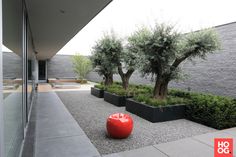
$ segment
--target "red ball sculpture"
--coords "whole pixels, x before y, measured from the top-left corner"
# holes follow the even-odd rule
[[[106,125],[108,134],[113,138],[117,138],[119,139],[126,138],[131,134],[133,127],[133,121],[131,117],[127,114],[120,113],[116,113],[111,115],[107,118],[107,123]]]

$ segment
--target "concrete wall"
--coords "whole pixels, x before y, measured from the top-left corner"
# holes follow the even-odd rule
[[[76,77],[76,75],[73,71],[73,67],[71,57],[70,55],[56,55],[53,57],[47,62],[48,78],[55,78],[72,77]]]
[[[22,78],[22,61],[21,57],[14,53],[10,52],[3,52],[3,78]]]
[[[236,97],[236,23],[231,23],[233,24],[226,25],[219,27],[215,27],[220,36],[222,46],[220,51],[213,54],[208,55],[207,60],[202,60],[198,59],[194,61],[197,63],[193,66],[191,62],[187,62],[183,64],[183,69],[185,73],[189,75],[189,78],[183,81],[176,83],[172,83],[172,87],[182,88],[184,89],[190,87],[192,90],[197,91],[208,92],[220,95],[227,95]]]

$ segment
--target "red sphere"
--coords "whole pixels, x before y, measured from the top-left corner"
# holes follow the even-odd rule
[[[133,127],[133,121],[131,117],[127,114],[120,113],[116,113],[111,115],[107,118],[107,123],[106,125],[108,134],[112,137],[115,138],[120,138],[118,139],[126,138],[131,134]]]

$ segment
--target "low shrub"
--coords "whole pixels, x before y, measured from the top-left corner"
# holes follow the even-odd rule
[[[131,84],[127,90],[124,90],[120,82],[115,82],[114,84],[106,88],[102,85],[95,85],[96,88],[107,90],[109,92],[122,96],[133,96],[134,100],[145,104],[158,107],[158,106],[162,106],[180,104],[187,104],[186,109],[186,117],[191,120],[217,129],[223,129],[232,127],[236,127],[236,99],[226,97],[222,96],[218,96],[210,94],[206,94],[193,92],[189,92],[181,90],[173,89],[169,90],[167,99],[162,101],[158,100],[152,98],[153,87],[145,85],[137,85]]]
[[[114,94],[121,96],[131,96],[132,95],[131,91],[120,88],[107,88],[107,91]]]
[[[108,86],[107,87],[102,84],[103,83],[95,85],[94,87],[100,89],[105,90],[111,93],[121,96],[130,96],[128,97],[136,95],[141,94],[151,93],[153,89],[151,86],[141,85],[136,85],[132,84],[128,86],[130,87],[126,90],[122,87],[122,83],[120,82],[114,82],[112,85]]]
[[[181,91],[183,90],[170,89],[168,93],[168,95],[167,99],[162,101],[154,99],[153,99],[151,94],[143,94],[135,96],[134,99],[135,100],[142,103],[153,106],[161,106],[179,104],[187,104],[186,107],[186,117],[190,120],[209,126],[218,129],[223,129],[227,128],[236,127],[236,99],[231,98],[222,96],[218,96],[210,94],[206,94],[193,92]]]
[[[175,89],[171,89],[169,90],[168,91],[168,95],[179,97],[187,98],[190,99],[191,97],[191,95],[195,94],[193,92],[189,92],[181,90]]]
[[[126,91],[121,85],[117,84],[114,84],[112,85],[108,87],[107,87],[106,91],[109,91],[107,92],[113,93],[120,96],[129,96],[127,97],[133,96],[139,94],[146,93],[150,92],[147,89],[143,88],[139,88],[135,86],[129,86],[129,87]]]
[[[152,98],[152,95],[150,94],[139,94],[141,95],[134,96],[134,98],[133,99],[137,101],[148,105],[157,107],[169,105],[184,104],[190,103],[189,102],[189,100],[184,98],[171,96],[168,96],[166,100],[159,100]]]
[[[218,129],[223,129],[227,128],[234,127],[236,126],[236,100],[231,98],[206,94],[195,94],[191,95],[191,103],[187,106],[186,110],[186,114],[187,118],[193,121]]]
[[[105,88],[105,86],[101,84],[96,84],[98,85],[94,85],[94,87],[99,89],[104,90]]]

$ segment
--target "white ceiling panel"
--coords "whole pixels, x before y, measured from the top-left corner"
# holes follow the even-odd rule
[[[48,59],[55,55],[68,41],[72,38],[93,18],[107,5],[108,5],[111,0],[26,0],[26,5],[28,13],[30,26],[31,28],[32,34],[35,50],[38,54],[37,53],[37,58],[41,60]]]

